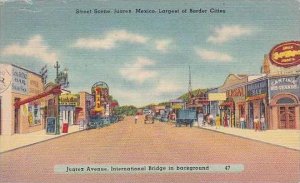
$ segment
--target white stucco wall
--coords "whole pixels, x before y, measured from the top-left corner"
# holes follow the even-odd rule
[[[1,126],[1,135],[11,135],[12,131],[12,117],[13,113],[12,102],[12,98],[11,100],[12,95],[11,93],[12,91],[11,86],[11,82],[8,88],[4,91],[3,90],[0,94],[2,106],[1,110]],[[8,71],[8,73],[4,74],[4,76],[5,82],[10,81],[12,78],[12,66],[7,64],[0,64],[0,70],[1,72]]]

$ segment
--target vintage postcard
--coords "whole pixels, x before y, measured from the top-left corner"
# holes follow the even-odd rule
[[[0,183],[80,182],[114,182],[118,183],[147,182],[159,183],[163,182],[196,183],[205,182],[222,183],[226,182],[291,183],[300,183],[300,0],[193,0],[189,1],[171,0],[154,1],[138,0],[0,0]]]

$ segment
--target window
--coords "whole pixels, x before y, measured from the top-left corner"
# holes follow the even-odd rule
[[[296,102],[294,100],[288,97],[283,97],[285,98],[280,98],[277,102],[277,104],[293,104]]]

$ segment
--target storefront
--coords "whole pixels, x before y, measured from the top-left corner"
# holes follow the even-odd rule
[[[269,85],[270,99],[271,97],[269,111],[270,109],[270,122],[271,120],[270,129],[300,129],[299,121],[300,119],[299,115],[300,111],[300,101],[299,103],[300,95],[300,75],[294,75],[290,76],[285,76],[271,77],[269,80]]]
[[[79,105],[79,96],[80,95],[76,94],[64,93],[66,94],[61,94],[59,98],[60,116],[60,123],[62,127],[62,123],[66,123],[70,125],[74,125],[77,120],[79,111],[81,111],[78,109]]]
[[[41,109],[45,106],[45,102],[42,98],[37,96],[43,93],[43,86],[42,78],[40,75],[26,69],[19,67],[15,65],[7,64],[0,64],[0,81],[1,79],[0,90],[1,106],[0,110],[1,124],[1,134],[11,135],[17,133],[27,133],[42,130],[44,127],[44,122],[42,115]]]
[[[245,117],[245,107],[246,103],[245,96],[245,86],[240,86],[242,87],[239,87],[226,91],[226,94],[227,98],[231,100],[233,104],[232,105],[232,111],[233,115],[231,117],[231,127],[240,127],[240,117]]]
[[[232,99],[227,99],[227,100],[220,104],[219,107],[220,111],[221,125],[225,127],[232,127],[234,126],[235,116],[235,108],[234,103]]]
[[[85,121],[87,122],[89,120],[90,114],[91,111],[94,106],[94,99],[93,95],[90,94],[86,92],[81,92],[79,93],[80,103],[78,108],[77,106],[78,112],[78,117],[76,121],[75,120],[75,124],[80,124],[80,121]]]
[[[261,119],[261,117],[265,117],[266,121],[266,127],[267,129],[269,125],[268,122],[268,116],[266,116],[266,112],[268,92],[268,81],[266,77],[256,80],[254,80],[246,86],[246,104],[248,107],[248,114],[246,117],[246,127],[252,129],[254,128],[254,118],[258,118]]]

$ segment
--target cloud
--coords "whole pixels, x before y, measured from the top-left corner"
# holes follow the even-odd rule
[[[154,78],[157,76],[157,72],[146,68],[148,66],[155,65],[155,61],[152,60],[144,57],[138,57],[135,61],[134,63],[124,65],[126,66],[120,69],[120,74],[127,80],[136,82],[140,84],[144,83],[146,80]]]
[[[38,59],[47,63],[55,63],[58,59],[58,55],[54,52],[49,50],[49,48],[44,42],[43,38],[39,35],[35,35],[28,40],[26,44],[22,45],[19,43],[15,43],[10,45],[6,47],[2,50],[1,54],[5,56],[19,56],[32,57]]]
[[[173,41],[170,39],[164,39],[160,40],[156,40],[155,42],[155,46],[156,50],[157,50],[164,53],[168,52],[170,48],[170,45]]]
[[[208,37],[207,42],[218,44],[224,43],[239,37],[247,35],[251,35],[253,33],[253,29],[247,28],[248,27],[243,27],[239,25],[233,25],[229,26],[223,25],[225,26],[215,28],[214,33],[214,34]]]
[[[0,4],[8,3],[13,2],[20,2],[32,5],[33,4],[32,0],[0,0]]]
[[[159,80],[158,84],[155,89],[155,92],[159,95],[168,93],[172,93],[180,91],[183,89],[182,86],[183,85],[179,85],[171,81],[163,80]]]
[[[71,46],[76,48],[91,49],[96,50],[103,49],[108,50],[117,47],[117,44],[123,42],[136,43],[141,44],[145,44],[149,38],[146,37],[138,34],[131,33],[125,30],[113,30],[115,31],[107,32],[103,38],[81,38],[77,39],[75,43],[75,44]]]
[[[233,59],[229,54],[220,52],[212,51],[205,49],[195,49],[197,55],[202,59],[208,61],[217,61],[228,62],[233,60]]]

